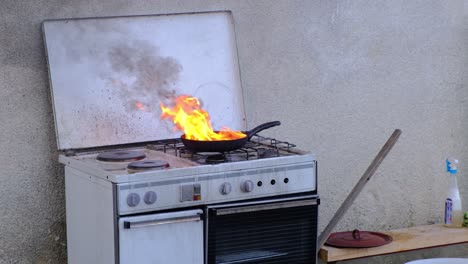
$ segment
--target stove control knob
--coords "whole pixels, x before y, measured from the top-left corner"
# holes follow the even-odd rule
[[[128,206],[133,207],[137,206],[139,204],[140,200],[140,196],[136,193],[130,193],[127,197],[127,202]]]
[[[143,198],[145,203],[145,204],[150,205],[156,202],[157,198],[157,194],[153,191],[150,191],[146,192]]]
[[[244,181],[241,185],[241,190],[244,192],[252,192],[252,191],[254,187],[254,183],[250,180],[248,180]]]
[[[220,191],[222,195],[226,195],[230,193],[232,189],[231,184],[227,182],[226,182],[221,185]]]

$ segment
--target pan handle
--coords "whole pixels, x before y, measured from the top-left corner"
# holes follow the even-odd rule
[[[260,125],[250,130],[245,132],[246,136],[247,134],[247,138],[249,141],[251,137],[256,134],[263,130],[276,126],[280,125],[282,123],[279,121],[271,121],[273,122],[268,122]]]

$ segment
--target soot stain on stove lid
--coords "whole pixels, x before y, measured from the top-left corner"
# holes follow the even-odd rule
[[[76,20],[68,24],[69,30],[66,36],[61,37],[62,44],[67,47],[64,51],[69,60],[78,64],[93,62],[100,62],[94,65],[95,74],[103,81],[108,89],[98,92],[97,96],[105,96],[111,99],[116,95],[128,111],[138,111],[143,110],[135,105],[139,101],[147,108],[143,111],[154,112],[159,112],[159,102],[175,96],[178,92],[176,86],[183,67],[176,58],[161,54],[159,47],[153,43],[138,36],[128,27],[112,21],[114,19],[95,19],[91,24],[86,20]],[[84,42],[86,45],[77,45]]]

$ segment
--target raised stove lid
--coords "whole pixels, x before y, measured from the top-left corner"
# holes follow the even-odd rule
[[[51,20],[43,22],[43,30],[48,61],[57,139],[59,149],[74,149],[142,142],[179,137],[181,133],[175,131],[169,121],[160,119],[161,110],[159,106],[161,102],[169,102],[170,98],[182,94],[194,95],[200,99],[204,108],[210,113],[214,128],[218,129],[224,126],[237,130],[245,130],[245,117],[233,21],[231,13],[222,11],[201,13],[80,19]]]

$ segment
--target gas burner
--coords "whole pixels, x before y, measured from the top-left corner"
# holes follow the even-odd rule
[[[179,157],[184,158],[192,158],[194,153],[184,147],[180,147],[179,149],[178,147],[178,151]]]
[[[220,154],[216,154],[207,156],[205,160],[207,164],[214,164],[226,162],[228,161],[228,159],[225,154],[221,153]]]
[[[97,160],[101,161],[110,162],[128,162],[137,161],[145,158],[146,156],[144,152],[140,151],[111,151],[107,152],[104,152],[97,155]]]
[[[166,169],[170,167],[169,163],[163,160],[146,160],[142,161],[138,161],[128,164],[127,168],[130,173],[140,172],[145,171],[159,170]]]
[[[264,158],[275,157],[279,156],[279,154],[278,149],[273,149],[261,148],[257,148],[258,158]]]

